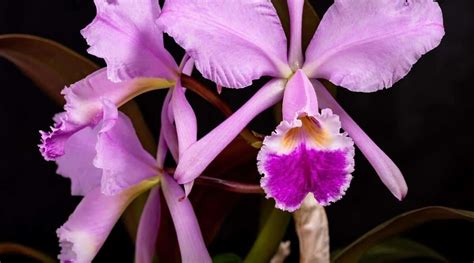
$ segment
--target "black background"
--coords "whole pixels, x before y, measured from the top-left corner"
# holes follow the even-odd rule
[[[370,94],[352,93],[339,89],[338,100],[367,133],[401,167],[409,187],[408,197],[399,203],[384,186],[359,151],[356,158],[356,169],[352,185],[343,199],[327,208],[330,225],[332,249],[345,246],[378,224],[402,212],[429,205],[441,205],[464,209],[473,210],[474,162],[472,131],[473,112],[472,92],[474,32],[474,2],[470,0],[445,0],[440,3],[444,14],[446,35],[439,47],[422,58],[413,68],[409,75],[390,89]],[[1,141],[0,174],[0,242],[9,241],[31,246],[52,255],[59,253],[55,231],[65,221],[80,199],[69,196],[69,181],[56,175],[54,163],[43,161],[36,146],[39,142],[38,130],[49,128],[53,114],[61,110],[12,64],[0,58],[0,137]],[[94,18],[95,10],[92,1],[64,0],[33,1],[28,0],[0,0],[0,33],[26,33],[53,39],[98,62],[103,62],[87,55],[85,42],[78,32]],[[473,262],[474,228],[472,224],[458,221],[432,222],[408,233],[409,237],[435,248],[454,262]],[[252,203],[253,197],[246,197],[228,220],[217,241],[224,243],[211,245],[211,253],[232,252],[246,253],[254,237],[254,227],[245,225],[254,221],[255,216],[246,214],[246,207]],[[133,247],[122,225],[118,224],[96,259],[97,263],[114,260],[132,262]],[[199,99],[190,97],[201,124],[201,134],[216,124],[221,117]],[[158,92],[138,100],[155,131],[158,117],[155,100],[161,101],[164,93]],[[254,92],[255,88],[224,92],[222,96],[236,108]],[[254,129],[267,132],[274,128],[263,115],[252,124]],[[321,15],[332,1],[312,1]],[[0,255],[1,262],[25,262],[23,258]]]

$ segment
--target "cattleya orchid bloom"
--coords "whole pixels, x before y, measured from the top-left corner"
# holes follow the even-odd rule
[[[151,262],[158,231],[160,211],[159,183],[165,197],[176,229],[183,262],[211,262],[203,240],[199,227],[189,200],[177,201],[185,194],[179,185],[163,171],[164,159],[168,149],[178,163],[179,153],[196,141],[197,128],[194,112],[184,96],[185,89],[180,85],[179,76],[181,72],[190,74],[193,68],[193,60],[185,56],[179,68],[171,56],[163,47],[162,32],[153,24],[161,9],[156,1],[114,1],[96,0],[97,18],[82,32],[91,46],[88,52],[106,59],[107,68],[99,70],[63,91],[66,100],[65,111],[55,116],[55,125],[50,133],[42,132],[42,142],[40,150],[46,160],[55,160],[58,165],[58,173],[72,180],[72,194],[85,196],[71,217],[58,231],[62,250],[59,259],[65,262],[91,262],[123,211],[134,198],[151,188],[151,192],[143,211],[137,235],[136,262]],[[172,86],[165,100],[162,111],[162,125],[156,161],[142,147],[127,116],[117,111],[118,107],[137,96],[148,91]],[[185,122],[187,129],[181,129]]]
[[[424,54],[437,46],[444,35],[442,14],[438,4],[431,0],[338,0],[328,9],[303,56],[301,41],[302,19],[304,0],[288,0],[290,19],[290,41],[289,45],[275,9],[269,0],[230,1],[217,1],[173,0],[166,2],[157,23],[164,31],[172,36],[196,62],[197,69],[206,77],[225,87],[240,88],[250,85],[253,80],[265,76],[274,77],[234,114],[211,132],[188,148],[181,157],[175,173],[178,183],[185,184],[195,179],[217,155],[255,116],[283,98],[283,120],[271,136],[266,137],[258,157],[259,171],[264,174],[261,184],[268,196],[275,198],[277,207],[291,211],[297,209],[308,193],[313,193],[319,203],[325,205],[340,198],[348,186],[353,168],[353,140],[375,169],[383,182],[399,200],[406,195],[407,187],[400,170],[352,120],[327,92],[318,79],[326,79],[337,85],[358,92],[371,92],[390,87],[408,73],[412,65]],[[333,109],[323,109],[319,113],[316,93],[325,101],[320,105]],[[341,124],[348,134],[340,133]]]
[[[104,118],[95,129],[87,127],[71,136],[65,145],[65,154],[57,159],[59,173],[71,179],[73,192],[85,196],[68,220],[57,232],[59,237],[62,249],[59,258],[62,262],[91,262],[105,241],[112,228],[128,205],[139,195],[152,188],[140,220],[136,246],[136,262],[152,262],[153,254],[159,227],[160,211],[160,202],[159,189],[162,189],[176,229],[183,262],[210,262],[210,258],[206,249],[198,223],[189,200],[178,201],[184,194],[182,188],[168,175],[162,170],[167,150],[163,128],[161,133],[156,160],[144,150],[133,128],[131,121],[110,102],[104,102]],[[113,195],[107,195],[103,193],[104,186],[114,193]]]

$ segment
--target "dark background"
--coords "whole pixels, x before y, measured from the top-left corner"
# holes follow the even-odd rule
[[[474,211],[473,195],[474,179],[473,168],[474,160],[471,124],[474,111],[472,96],[474,29],[474,2],[470,0],[445,0],[440,3],[444,14],[446,35],[439,47],[422,58],[413,68],[409,75],[390,89],[370,94],[352,93],[339,89],[338,99],[358,123],[399,166],[405,175],[409,188],[408,197],[402,202],[397,201],[383,185],[362,155],[358,151],[353,182],[344,199],[327,208],[330,226],[332,248],[343,247],[377,225],[402,212],[429,205],[441,205]],[[9,241],[31,246],[52,255],[59,253],[55,229],[64,223],[80,199],[70,196],[69,181],[55,174],[55,164],[43,161],[36,146],[39,142],[38,130],[49,128],[53,114],[61,110],[12,64],[0,58],[0,124],[1,153],[0,162],[0,242]],[[87,55],[85,42],[78,32],[94,18],[95,10],[92,1],[70,0],[33,1],[29,0],[0,0],[0,33],[21,33],[37,35],[55,40],[98,62],[102,62]],[[432,222],[409,232],[407,236],[434,248],[455,262],[472,262],[474,258],[474,224],[458,221]],[[224,244],[211,245],[211,253],[234,252],[244,254],[255,238],[255,215],[246,215],[247,207],[252,205],[254,198],[246,196],[227,221],[218,240]],[[132,243],[122,225],[118,224],[96,259],[98,263],[114,260],[131,263],[133,255]],[[202,132],[209,130],[221,116],[197,98],[191,98],[201,124]],[[161,101],[164,93],[158,92],[138,100],[147,118],[155,129],[158,116],[154,100]],[[222,96],[236,108],[256,89],[225,91]],[[264,116],[253,123],[253,128],[268,133],[273,129],[271,122]],[[313,2],[319,14],[323,13],[332,1],[318,0]],[[0,255],[1,262],[25,262],[23,258]]]

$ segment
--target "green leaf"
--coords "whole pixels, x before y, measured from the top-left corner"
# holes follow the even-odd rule
[[[361,258],[359,262],[362,263],[375,263],[379,262],[390,263],[401,262],[402,260],[413,259],[430,259],[438,262],[442,262],[446,263],[449,262],[446,258],[431,248],[426,246],[422,244],[409,239],[401,238],[394,238],[376,245],[367,251]]]
[[[241,263],[242,261],[242,260],[238,255],[231,253],[224,253],[226,254],[221,254],[214,257],[213,256],[212,262],[215,263]]]
[[[48,255],[42,252],[32,248],[19,244],[7,242],[3,243],[0,243],[0,255],[11,254],[16,254],[31,258],[43,263],[52,263],[56,262],[56,260]]]
[[[382,241],[406,231],[416,226],[429,221],[448,219],[459,219],[471,221],[474,221],[474,212],[438,206],[434,206],[430,207],[426,207],[410,211],[395,217],[373,229],[354,242],[333,257],[332,261],[337,262],[357,262],[365,252],[378,243]]]
[[[56,42],[46,39],[29,35],[11,34],[0,36],[0,56],[12,62],[27,76],[31,79],[47,94],[55,101],[59,104],[64,104],[64,100],[60,92],[65,86],[73,83],[83,78],[94,71],[98,69],[97,65],[80,55]]]

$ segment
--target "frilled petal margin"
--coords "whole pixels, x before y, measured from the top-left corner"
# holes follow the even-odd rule
[[[278,102],[282,98],[285,82],[285,80],[275,79],[265,85],[249,100],[238,110],[231,116],[205,136],[189,147],[187,151],[182,154],[174,175],[179,184],[184,184],[190,182],[200,175],[204,170],[212,161],[245,127],[253,118],[266,109]]]
[[[120,83],[114,83],[108,80],[106,69],[102,69],[93,73],[84,79],[61,91],[66,100],[65,111],[56,115],[54,119],[55,123],[50,132],[41,132],[41,144],[39,145],[40,151],[46,160],[54,160],[64,154],[64,145],[71,135],[80,130],[88,126],[93,127],[102,119],[103,107],[102,101],[105,99],[110,101],[118,107],[129,101],[136,96],[148,91],[172,86],[176,83],[170,80],[155,78],[140,78]]]
[[[159,174],[158,167],[155,161],[143,148],[136,134],[130,119],[124,114],[118,111],[113,103],[104,99],[103,104],[104,112],[101,120],[94,128],[86,127],[71,136],[65,145],[65,154],[57,159],[58,168],[57,172],[63,176],[71,179],[72,189],[72,195],[84,195],[100,184],[104,194],[111,195],[116,194],[122,190],[145,179]]]
[[[198,222],[189,199],[182,199],[184,193],[182,189],[174,180],[174,179],[165,173],[162,178],[162,188],[176,231],[180,249],[182,262],[193,262],[208,263],[212,262],[204,242]]]
[[[401,200],[406,196],[408,189],[407,185],[400,170],[396,165],[368,136],[336,101],[320,82],[316,80],[312,80],[313,85],[315,88],[320,100],[319,101],[322,107],[328,107],[334,110],[334,112],[340,116],[343,128],[353,139],[355,143],[373,167],[382,181],[397,199]]]
[[[65,144],[70,137],[75,133],[85,127],[84,125],[80,125],[72,123],[67,120],[67,112],[62,112],[55,115],[53,119],[54,120],[54,124],[49,132],[41,131],[40,130],[41,142],[38,146],[41,154],[46,161],[53,161],[64,154],[64,150]]]
[[[157,77],[170,78],[174,79],[177,74],[177,66],[171,55],[166,51],[163,45],[162,33],[155,24],[155,20],[159,17],[160,9],[158,1],[148,0],[122,0],[118,1],[104,0],[94,0],[97,10],[97,17],[85,28],[81,32],[90,46],[89,53],[106,60],[108,68],[108,76],[114,82],[126,81],[138,77]]]
[[[142,146],[135,131],[132,123],[126,115],[118,112],[114,105],[104,100],[104,120],[108,120],[102,123],[98,136],[96,147],[96,156],[94,160],[94,166],[102,170],[102,192],[107,195],[113,195],[143,180],[154,176],[160,173],[155,160]]]
[[[231,1],[212,0],[206,1],[184,0],[165,1],[162,13],[157,22],[159,27],[172,36],[186,51],[195,60],[197,69],[206,77],[225,87],[238,88],[249,86],[253,80],[265,75],[277,77],[288,77],[291,73],[287,60],[287,43],[285,35],[276,11],[271,2],[267,0]]]
[[[284,210],[293,211],[298,208],[308,193],[313,193],[319,204],[327,205],[340,199],[348,188],[352,177],[354,162],[354,149],[352,140],[345,134],[338,133],[340,126],[338,117],[332,114],[331,110],[325,109],[318,115],[296,120],[292,123],[282,122],[271,136],[267,136],[257,158],[259,171],[265,175],[260,182],[268,197],[274,198],[276,202],[276,207]]]
[[[444,34],[442,13],[437,1],[429,0],[335,0],[334,4],[326,12],[306,52],[306,60],[303,69],[311,78],[321,78],[329,80],[333,83],[353,91],[370,92],[389,87],[408,73],[414,63],[424,54],[438,46]]]
[[[116,107],[110,101],[104,100],[102,102],[104,110],[100,120],[95,127],[91,127],[87,126],[71,135],[66,141],[64,145],[64,154],[55,160],[58,166],[57,173],[71,180],[71,188],[72,195],[85,195],[93,189],[100,185],[104,171],[93,165],[94,160],[97,155],[96,147],[101,129],[105,127],[112,129],[119,118],[119,122],[126,121],[127,117],[121,113],[119,114]]]
[[[61,252],[58,258],[63,262],[86,263],[91,262],[101,248],[113,227],[125,209],[130,203],[134,199],[140,194],[154,186],[159,182],[158,176],[141,182],[124,191],[114,196],[107,196],[101,193],[101,188],[96,188],[87,194],[83,199],[65,224],[57,230],[61,248]]]
[[[325,109],[319,114],[316,94],[310,82],[299,70],[289,81],[285,90],[283,105],[283,115],[287,117],[280,124],[272,135],[265,138],[263,145],[257,157],[259,172],[264,175],[260,184],[267,194],[267,198],[274,198],[276,202],[276,207],[284,210],[293,211],[297,209],[309,193],[313,194],[319,204],[326,205],[338,200],[343,196],[350,183],[354,166],[354,148],[353,141],[346,134],[340,132],[341,127],[338,116],[333,114],[330,109]],[[298,94],[302,99],[296,99]]]
[[[97,137],[99,126],[93,129],[89,127],[85,127],[71,136],[64,145],[65,154],[55,160],[58,166],[57,173],[71,180],[71,194],[84,196],[85,195],[100,185],[102,175],[102,171],[93,165],[93,161],[96,155],[95,146],[97,141]]]

